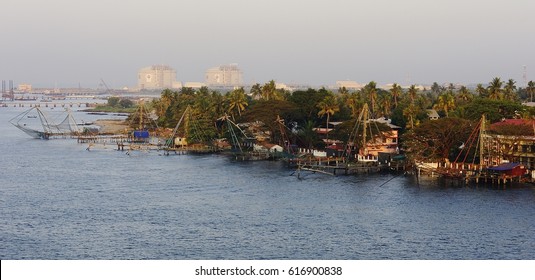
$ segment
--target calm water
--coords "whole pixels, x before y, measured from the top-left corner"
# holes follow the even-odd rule
[[[481,187],[454,188],[437,186],[431,181],[416,185],[412,178],[399,176],[386,183],[393,175],[353,176],[332,176],[309,174],[299,181],[281,162],[255,162],[237,163],[219,155],[197,156],[161,156],[156,152],[138,152],[129,156],[112,148],[88,151],[74,140],[55,140],[45,141],[31,139],[6,121],[23,110],[18,108],[0,108],[1,154],[0,171],[0,259],[535,259],[535,188],[530,186],[512,188],[506,190]],[[87,120],[92,117],[78,112],[78,117]]]

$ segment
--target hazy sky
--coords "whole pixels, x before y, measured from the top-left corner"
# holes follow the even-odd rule
[[[513,78],[522,87],[523,65],[527,65],[528,80],[535,80],[535,1],[531,0],[223,0],[134,0],[122,1],[100,0],[2,0],[0,18],[0,79],[46,87],[65,86],[97,87],[102,77],[110,87],[136,86],[138,69],[155,64],[166,64],[176,69],[178,81],[204,81],[205,69],[222,64],[237,63],[244,73],[244,83],[265,82],[273,78],[278,82],[317,85],[334,85],[337,80],[353,80],[364,83],[374,80],[379,83],[470,83],[487,82],[497,76],[503,79]]]

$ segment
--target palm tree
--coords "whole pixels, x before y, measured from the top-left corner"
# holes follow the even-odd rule
[[[448,116],[448,112],[454,109],[455,107],[455,100],[453,96],[452,90],[448,90],[448,91],[438,96],[437,103],[432,107],[435,109],[444,111],[446,115],[447,118]]]
[[[349,92],[346,87],[339,87],[338,92],[338,93],[342,95],[342,96],[350,94],[349,93]]]
[[[371,112],[373,116],[374,116],[376,112],[377,96],[377,90],[376,85],[377,85],[374,81],[370,81],[364,88],[364,92],[367,96],[371,104]]]
[[[262,98],[265,100],[272,100],[276,98],[276,87],[275,82],[276,81],[272,80],[262,86],[262,91],[261,89],[262,94]]]
[[[500,78],[496,77],[491,81],[491,82],[487,89],[489,98],[494,100],[498,100],[502,98],[502,87],[503,83]]]
[[[379,104],[381,108],[383,113],[383,117],[387,118],[390,116],[391,112],[391,105],[392,97],[390,92],[386,91],[383,92],[383,93],[379,95]]]
[[[466,87],[467,86],[460,86],[462,87],[458,90],[457,99],[462,101],[466,103],[467,102],[472,100],[473,99],[473,95],[472,94]]]
[[[299,135],[304,143],[305,146],[310,149],[313,148],[315,140],[318,138],[317,134],[314,130],[315,125],[313,121],[309,120],[308,120],[299,132]]]
[[[530,80],[527,85],[526,91],[530,94],[530,102],[533,102],[533,95],[535,92],[535,83],[531,80]]]
[[[262,88],[260,84],[256,83],[251,87],[251,88],[250,92],[254,99],[259,99],[262,95]]]
[[[210,100],[211,106],[210,110],[213,119],[216,119],[224,115],[225,111],[226,103],[225,97],[218,92],[214,90],[211,94]]]
[[[414,124],[414,119],[418,111],[418,110],[417,106],[413,103],[410,104],[410,105],[403,110],[403,115],[404,117],[409,119],[409,121],[408,123],[410,127],[409,127],[410,129],[414,128],[415,122]]]
[[[475,91],[478,93],[480,97],[487,97],[487,95],[488,93],[486,88],[480,83],[479,85],[478,83]]]
[[[175,98],[177,94],[169,89],[166,89],[162,91],[161,96],[159,100],[155,102],[154,107],[156,109],[156,113],[159,117],[163,117],[166,111],[169,107],[176,99],[177,98]]]
[[[515,84],[516,83],[513,79],[509,79],[505,86],[504,87],[504,99],[514,101],[517,99],[517,91],[516,93],[517,88]]]
[[[398,99],[402,93],[402,89],[401,86],[396,83],[395,82],[392,86],[392,87],[390,90],[391,95],[394,100],[394,108],[397,108],[398,104]]]
[[[362,101],[359,93],[355,92],[352,92],[348,97],[345,104],[351,109],[351,116],[355,118],[358,117],[360,111],[363,104],[363,101]]]
[[[234,90],[227,95],[228,105],[228,112],[232,115],[233,111],[236,110],[238,111],[238,115],[241,116],[241,112],[248,106],[247,98],[244,90],[242,86],[241,88],[237,89]]]
[[[417,95],[418,89],[414,84],[410,86],[408,90],[409,96],[411,100],[411,103],[414,103],[415,100]]]
[[[327,115],[326,126],[327,133],[326,134],[326,139],[328,139],[329,127],[328,127],[330,119],[330,116],[334,115],[335,113],[339,111],[339,106],[337,101],[334,95],[330,94],[326,96],[325,97],[325,98],[317,104],[317,107],[321,110],[317,113],[319,117],[323,117],[323,115]]]
[[[431,87],[431,91],[436,95],[439,95],[443,90],[443,89],[440,85],[439,86],[437,82],[434,82]]]

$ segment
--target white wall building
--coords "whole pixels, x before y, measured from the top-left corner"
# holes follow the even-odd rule
[[[176,81],[176,70],[166,65],[155,65],[143,68],[138,71],[138,88],[141,90],[146,89],[150,90],[155,89],[178,88],[181,86],[181,83]]]
[[[356,90],[360,89],[364,87],[363,85],[356,82],[357,81],[344,80],[342,81],[336,81],[336,88],[340,88],[344,87],[349,90]]]
[[[205,76],[206,84],[209,86],[241,86],[243,82],[242,71],[238,68],[237,64],[230,64],[211,68],[207,70]]]

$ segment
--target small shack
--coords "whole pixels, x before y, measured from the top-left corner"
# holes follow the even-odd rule
[[[188,145],[187,141],[185,137],[182,137],[178,136],[180,137],[175,137],[174,142],[174,146],[177,147],[184,147]]]

